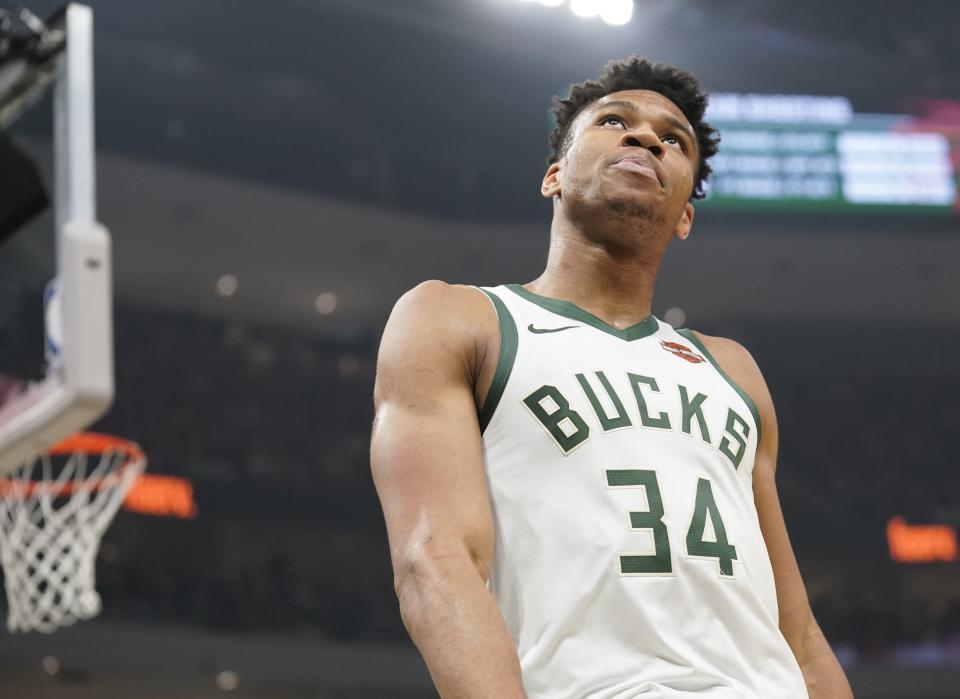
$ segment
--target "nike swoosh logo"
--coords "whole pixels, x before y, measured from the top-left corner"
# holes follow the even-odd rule
[[[569,329],[575,329],[581,326],[567,326],[556,328],[535,328],[533,324],[529,324],[527,329],[531,332],[537,334],[551,333],[558,332]]]

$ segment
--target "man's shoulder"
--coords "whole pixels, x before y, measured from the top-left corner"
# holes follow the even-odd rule
[[[455,326],[470,325],[490,316],[493,310],[490,302],[479,288],[462,284],[451,284],[442,280],[432,279],[420,283],[403,294],[395,304],[394,314],[400,313],[411,320],[428,325],[451,325]]]
[[[403,294],[395,304],[386,331],[407,335],[416,333],[424,340],[440,343],[450,349],[473,347],[491,337],[497,337],[498,329],[496,312],[492,303],[478,287],[460,284],[451,284],[440,280],[432,279],[420,283]]]
[[[412,381],[422,387],[422,382],[440,376],[441,380],[474,385],[487,359],[496,357],[495,343],[499,333],[497,317],[493,305],[481,290],[465,285],[451,284],[438,280],[428,280],[417,285],[402,295],[395,305],[383,333],[378,356],[376,400],[382,399],[387,388],[400,385],[414,391]]]
[[[761,420],[765,424],[774,419],[774,411],[768,387],[759,366],[752,355],[743,344],[733,339],[719,336],[713,336],[691,329],[690,331],[702,344],[713,357],[724,372],[749,395],[757,407]]]
[[[484,294],[478,287],[464,284],[455,284],[437,279],[430,279],[419,283],[401,295],[397,303],[402,303],[434,307],[441,310],[484,303]]]
[[[752,355],[743,344],[731,338],[709,335],[693,329],[688,329],[710,353],[727,373],[735,372],[740,374],[760,371]]]

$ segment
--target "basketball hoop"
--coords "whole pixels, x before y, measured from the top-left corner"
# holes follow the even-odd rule
[[[0,562],[3,568],[8,605],[7,628],[11,632],[36,630],[45,633],[96,616],[101,608],[100,598],[95,589],[95,560],[101,539],[128,491],[145,468],[146,458],[137,444],[126,440],[101,434],[81,433],[62,441],[34,460],[0,480]]]

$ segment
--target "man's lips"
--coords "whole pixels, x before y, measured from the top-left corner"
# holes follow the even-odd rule
[[[627,157],[617,161],[611,167],[637,173],[659,181],[659,176],[655,170],[640,159]]]

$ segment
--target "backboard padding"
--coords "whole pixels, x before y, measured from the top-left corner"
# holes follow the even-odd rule
[[[112,401],[114,388],[111,280],[111,244],[109,231],[96,221],[96,201],[94,140],[92,12],[86,5],[70,4],[52,20],[51,32],[61,31],[65,40],[62,51],[21,68],[19,73],[2,72],[17,62],[0,63],[0,90],[5,76],[23,78],[24,71],[39,66],[34,86],[16,83],[18,108],[26,109],[26,94],[34,104],[45,80],[53,90],[54,211],[56,279],[57,296],[54,304],[47,298],[47,348],[56,356],[48,357],[46,376],[30,383],[26,392],[13,391],[0,406],[0,474],[16,468],[53,444],[88,425],[104,413]],[[62,336],[51,342],[50,328]]]

